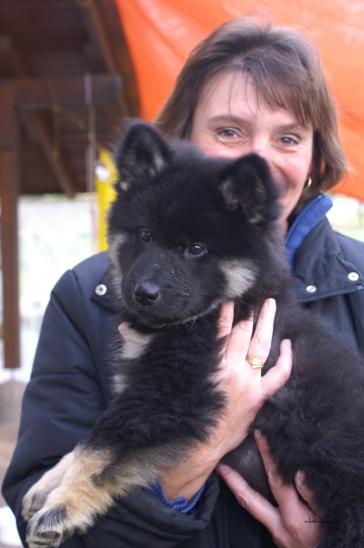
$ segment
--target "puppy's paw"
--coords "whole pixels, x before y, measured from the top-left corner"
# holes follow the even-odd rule
[[[22,516],[26,522],[28,521],[45,505],[49,492],[50,491],[36,490],[32,488],[25,496],[23,500],[22,507]]]
[[[26,494],[23,499],[22,508],[22,516],[27,522],[45,505],[49,495],[57,487],[58,481],[47,481],[47,474],[46,474],[30,488]]]
[[[46,507],[38,511],[30,520],[28,524],[26,540],[29,548],[58,548],[62,542],[71,536],[74,532],[69,523],[67,517],[67,509],[63,506],[59,506],[50,509]]]
[[[27,521],[45,505],[50,493],[59,486],[68,467],[72,457],[72,453],[69,453],[55,466],[49,470],[31,487],[23,498],[22,511],[22,517]]]

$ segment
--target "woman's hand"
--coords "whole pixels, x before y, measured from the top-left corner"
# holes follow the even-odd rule
[[[233,302],[226,304],[221,311],[219,336],[225,339],[218,376],[219,386],[226,396],[226,403],[224,411],[217,427],[208,439],[210,447],[215,449],[217,462],[227,453],[237,447],[246,438],[250,426],[265,400],[272,395],[285,384],[290,375],[292,365],[290,341],[282,341],[279,358],[275,366],[262,376],[262,368],[253,369],[246,361],[247,356],[258,359],[263,363],[268,359],[271,346],[276,308],[275,299],[267,299],[263,305],[253,334],[253,319],[242,321],[232,327],[234,312]]]
[[[295,478],[295,487],[284,484],[278,472],[274,461],[271,455],[267,441],[261,434],[256,433],[255,438],[264,464],[271,490],[279,507],[274,506],[261,495],[250,487],[238,472],[226,465],[219,465],[218,469],[219,473],[234,494],[238,502],[254,517],[267,527],[276,545],[280,548],[313,548],[317,546],[321,530],[319,515],[316,507],[313,492],[304,484],[304,475],[298,471]],[[299,494],[304,501],[300,499]]]
[[[234,303],[228,303],[221,308],[219,336],[225,338],[218,376],[219,386],[226,396],[225,408],[217,425],[210,434],[209,440],[189,453],[181,464],[164,469],[162,484],[164,494],[170,499],[180,496],[191,498],[201,487],[224,455],[239,445],[245,438],[251,423],[265,400],[283,386],[289,377],[292,364],[289,341],[284,341],[281,347],[281,352],[277,364],[262,377],[260,369],[253,369],[246,361],[247,355],[265,362],[270,352],[276,306],[274,299],[268,299],[264,304],[258,319],[255,331],[252,338],[253,319],[240,322],[233,327]]]

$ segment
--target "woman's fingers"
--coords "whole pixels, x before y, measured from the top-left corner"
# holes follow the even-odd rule
[[[280,374],[276,373],[273,377],[267,374],[261,377],[261,369],[255,369],[246,362],[247,355],[264,363],[269,355],[272,337],[276,305],[274,299],[269,299],[264,304],[258,319],[255,332],[252,337],[253,325],[252,319],[239,322],[233,327],[234,306],[232,302],[226,304],[222,307],[219,320],[219,334],[222,345],[221,359],[216,374],[215,379],[225,396],[225,405],[224,412],[219,422],[219,426],[211,437],[211,443],[216,450],[221,451],[221,456],[238,445],[246,435],[248,430],[265,398],[274,392],[273,387],[280,388],[288,378],[286,371],[290,368],[286,365],[287,360],[290,366],[290,355],[288,350],[280,357],[277,368],[282,370]],[[284,379],[280,378],[284,371]]]
[[[228,347],[226,348],[227,356],[230,359],[238,361],[243,368],[244,364],[244,359],[247,354],[251,340],[252,336],[253,328],[253,320],[252,318],[242,321],[236,324],[233,328],[230,335]]]
[[[240,505],[244,507],[252,516],[268,527],[278,527],[280,519],[278,510],[267,500],[261,495],[257,491],[253,490],[241,475],[233,469],[224,464],[220,464],[217,469],[219,474],[224,480],[236,498]]]
[[[305,502],[312,510],[316,515],[316,516],[320,516],[320,510],[318,506],[316,501],[314,492],[306,485],[304,472],[298,471],[295,476],[294,480],[295,486],[299,494]]]
[[[279,548],[312,548],[318,545],[321,529],[320,524],[313,514],[310,508],[300,500],[298,494],[293,485],[285,485],[278,473],[276,465],[270,453],[267,441],[261,435],[257,434],[256,439],[266,470],[272,492],[278,504],[278,508],[274,506],[262,496],[251,488],[243,478],[236,471],[225,465],[218,465],[218,472],[234,494],[238,502],[254,517],[267,527],[275,543]]]
[[[262,379],[262,384],[263,398],[267,399],[283,387],[288,380],[291,374],[293,361],[291,340],[285,338],[280,345],[280,354],[278,359],[276,365],[267,372]]]
[[[316,546],[320,536],[321,528],[319,520],[310,507],[301,501],[296,490],[293,485],[287,485],[279,474],[276,464],[271,454],[267,440],[261,433],[256,431],[254,434],[257,445],[260,452],[273,496],[278,504],[278,508],[281,524],[277,527],[274,521],[271,525],[264,522],[272,534],[278,546],[293,548],[294,546],[309,548]]]
[[[249,345],[248,353],[248,357],[256,359],[260,361],[264,364],[268,358],[270,351],[272,341],[274,321],[276,310],[276,301],[271,298],[264,302],[256,324],[255,330]]]
[[[253,318],[237,323],[232,330],[229,340],[229,354],[234,357],[238,357],[242,360],[247,356],[254,358],[260,361],[264,364],[268,357],[270,350],[272,339],[274,319],[276,310],[276,304],[274,299],[267,299],[263,305],[257,321],[253,335]],[[260,368],[254,371],[260,372]]]
[[[299,500],[296,491],[284,483],[278,472],[276,464],[272,457],[268,443],[265,437],[263,437],[259,431],[255,431],[254,435],[260,454],[262,458],[265,470],[267,474],[269,484],[273,495],[279,506],[283,500],[289,504],[294,504]]]
[[[253,324],[253,320],[250,319],[240,322],[233,327],[234,311],[234,303],[231,301],[222,305],[218,323],[218,338],[224,339],[223,349],[223,353],[225,365],[228,363],[233,363],[243,366],[246,353],[252,336]]]
[[[223,304],[221,307],[218,323],[218,339],[230,336],[232,328],[234,316],[234,304],[232,300],[228,302]]]

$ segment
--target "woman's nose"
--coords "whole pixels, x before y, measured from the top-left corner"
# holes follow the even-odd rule
[[[274,167],[274,163],[272,155],[270,150],[266,148],[260,147],[253,147],[251,151],[252,153],[256,154],[265,160],[271,169]]]
[[[264,140],[260,139],[258,140],[253,140],[251,144],[251,152],[257,154],[267,161],[271,160],[270,159],[270,152],[269,143]]]
[[[274,152],[269,145],[270,144],[265,143],[264,144],[254,145],[251,148],[251,153],[254,153],[258,155],[266,161],[272,173],[276,171],[277,169],[277,157],[272,153]]]

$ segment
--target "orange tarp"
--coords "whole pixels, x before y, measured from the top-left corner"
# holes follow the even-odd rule
[[[340,133],[352,170],[351,175],[335,189],[364,200],[364,0],[297,0],[290,2],[283,0],[263,0],[259,2],[251,0],[116,0],[135,68],[141,101],[141,116],[146,119],[153,119],[172,89],[175,78],[192,48],[213,29],[225,20],[242,15],[251,15],[270,20],[275,24],[293,26],[310,37],[321,53],[332,90],[337,100],[340,117]]]

